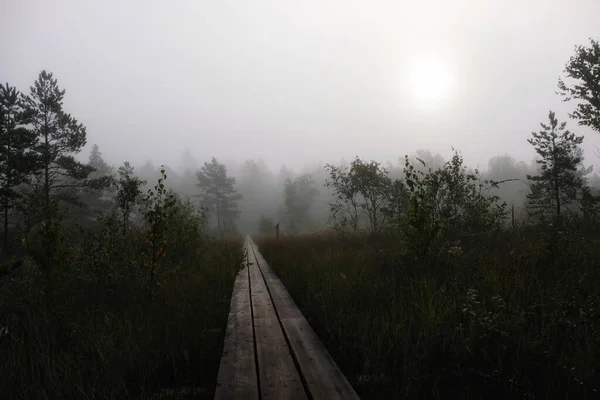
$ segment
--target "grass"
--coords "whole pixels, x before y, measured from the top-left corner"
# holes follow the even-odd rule
[[[600,397],[600,239],[577,234],[525,229],[447,243],[436,249],[428,261],[420,263],[407,261],[397,239],[389,238],[370,240],[361,238],[343,239],[315,235],[257,240],[262,253],[282,280],[305,315],[361,397],[365,399],[428,398],[541,398],[588,399]]]
[[[148,295],[148,275],[141,256],[142,238],[133,236],[126,241],[116,241],[111,245],[104,232],[98,232],[76,245],[70,246],[61,265],[57,265],[49,278],[28,258],[18,271],[7,272],[0,280],[0,399],[58,399],[185,398],[208,399],[213,397],[219,363],[222,351],[230,298],[235,276],[241,261],[241,239],[218,241],[206,238],[201,241],[189,240],[186,249],[179,249],[172,259],[186,262],[174,273],[165,267],[151,300]]]

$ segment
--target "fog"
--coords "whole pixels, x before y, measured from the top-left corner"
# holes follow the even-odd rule
[[[117,166],[127,159],[137,166],[165,164],[180,173],[182,190],[193,193],[194,170],[214,156],[228,165],[246,198],[245,210],[253,205],[257,214],[276,210],[281,201],[274,195],[272,204],[256,199],[244,162],[252,158],[261,164],[274,193],[280,193],[286,167],[292,176],[311,172],[323,197],[324,164],[360,157],[396,166],[403,156],[424,149],[447,160],[455,146],[470,166],[487,169],[491,157],[507,155],[530,166],[535,153],[526,140],[552,108],[563,121],[574,107],[555,94],[557,81],[575,46],[600,35],[600,3],[596,0],[558,1],[527,0],[496,2],[471,0],[445,1],[225,1],[143,0],[89,2],[78,0],[2,0],[0,4],[0,79],[26,92],[42,69],[53,72],[66,93],[64,108],[87,127],[88,145],[79,157],[85,161],[93,144],[98,144],[107,163]],[[411,67],[422,59],[435,59],[436,67],[429,78],[445,75],[445,92],[423,104],[418,95],[427,95],[430,87],[415,85]],[[596,163],[592,150],[600,141],[595,133],[569,120],[568,125],[576,134],[585,134],[586,163]],[[326,202],[316,202],[324,207],[316,214],[327,215]]]

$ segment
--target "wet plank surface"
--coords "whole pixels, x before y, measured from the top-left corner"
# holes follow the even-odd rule
[[[223,355],[219,371],[215,399],[290,399],[294,400],[315,399],[359,399],[355,392],[300,311],[282,283],[272,270],[251,239],[247,236],[245,246],[247,264],[237,277],[232,298]]]
[[[248,267],[246,266],[236,277],[231,301],[223,352],[219,369],[215,394],[215,399],[221,400],[234,399],[240,399],[259,400],[259,394],[257,380],[251,305],[250,300]]]

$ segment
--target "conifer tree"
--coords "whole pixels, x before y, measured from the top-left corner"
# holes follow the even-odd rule
[[[80,196],[82,201],[92,213],[91,218],[95,217],[100,213],[104,213],[109,211],[113,205],[113,200],[111,194],[111,183],[113,182],[112,169],[104,160],[100,151],[98,145],[94,144],[91,151],[88,164],[93,170],[88,177],[87,184],[82,189]]]
[[[121,219],[123,235],[127,233],[130,217],[138,200],[139,200],[142,193],[141,188],[147,183],[134,176],[134,168],[129,162],[125,161],[123,165],[118,168],[119,179],[115,181],[115,185],[117,192],[117,202],[119,209]]]
[[[539,174],[535,176],[527,175],[528,180],[532,181],[531,190],[528,199],[531,205],[539,209],[553,208],[557,216],[561,216],[565,204],[576,199],[577,195],[584,189],[584,181],[580,170],[578,170],[582,160],[579,145],[583,142],[584,136],[577,136],[566,129],[566,121],[559,124],[554,112],[549,111],[549,124],[540,123],[542,129],[538,132],[532,132],[532,138],[528,140],[541,158],[537,161]]]
[[[35,167],[35,159],[30,151],[36,141],[35,133],[28,129],[28,125],[31,121],[30,116],[24,108],[22,99],[19,92],[7,83],[0,86],[0,202],[4,218],[3,249],[7,249],[9,230],[9,213],[20,194],[15,188],[21,184],[28,182],[29,174]]]
[[[44,256],[43,263],[45,268],[50,268],[52,264],[53,253],[56,248],[57,232],[58,226],[56,217],[60,200],[72,203],[77,203],[79,190],[87,184],[85,180],[94,169],[76,160],[73,155],[81,151],[86,143],[86,128],[73,117],[63,110],[63,101],[65,90],[60,89],[57,81],[52,74],[44,70],[39,74],[38,78],[30,88],[30,94],[23,97],[26,110],[30,113],[33,130],[37,138],[37,142],[33,149],[38,159],[38,165],[34,173],[33,186],[33,195],[41,213],[40,218],[42,222],[42,239]]]
[[[209,212],[213,212],[216,218],[217,224],[217,230],[219,234],[236,232],[235,221],[240,214],[238,202],[242,197],[237,191],[235,187],[235,178],[228,176],[226,166],[218,161],[213,157],[211,163],[205,162],[201,169],[197,171],[198,186],[203,193],[200,195],[202,204],[208,208]]]
[[[30,94],[24,98],[25,105],[32,118],[33,129],[37,137],[37,143],[34,149],[39,158],[39,168],[35,174],[37,179],[36,192],[42,197],[43,211],[43,217],[45,221],[50,219],[53,207],[58,199],[72,200],[73,189],[82,187],[86,182],[82,181],[93,171],[92,167],[76,161],[73,155],[81,151],[87,142],[85,126],[63,110],[63,101],[65,90],[60,89],[57,82],[52,73],[42,71],[30,90]]]

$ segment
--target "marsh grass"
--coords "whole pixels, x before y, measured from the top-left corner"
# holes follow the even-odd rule
[[[90,240],[85,239],[71,247],[64,264],[55,268],[50,286],[47,278],[29,259],[19,271],[5,275],[0,281],[0,399],[39,399],[212,398],[221,354],[233,281],[241,262],[241,240],[236,238],[221,241],[208,239],[194,243],[172,256],[174,261],[186,261],[174,272],[166,272],[160,279],[152,299],[148,298],[147,274],[138,244],[143,242],[135,235],[111,249],[106,238],[99,233]]]
[[[407,260],[395,239],[336,239],[329,236],[300,236],[276,240],[263,237],[258,240],[261,251],[283,282],[336,361],[363,399],[430,398],[542,398],[585,399],[600,398],[600,240],[571,233],[522,229],[483,237],[446,242],[434,251],[431,257],[418,263]]]

